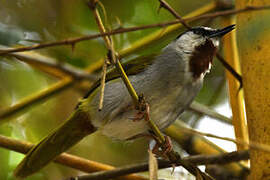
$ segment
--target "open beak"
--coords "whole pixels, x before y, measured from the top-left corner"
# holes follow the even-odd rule
[[[235,29],[235,24],[228,26],[222,29],[219,29],[215,31],[212,32],[214,33],[212,33],[207,37],[211,38],[216,37],[221,37],[234,29]]]

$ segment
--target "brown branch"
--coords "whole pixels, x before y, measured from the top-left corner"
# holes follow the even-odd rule
[[[90,173],[98,171],[101,171],[115,169],[112,166],[104,164],[89,160],[73,155],[67,153],[63,153],[57,157],[54,161],[55,162],[66,166],[72,168],[85,172]],[[4,148],[20,153],[26,154],[34,145],[34,144],[25,141],[21,141],[13,139],[0,135],[0,147]],[[127,175],[129,176],[122,177],[119,179],[134,180],[145,180],[147,179],[136,175]]]
[[[221,164],[225,164],[242,160],[248,160],[249,158],[249,151],[245,150],[246,151],[236,151],[228,153],[225,153],[217,155],[201,155],[191,156],[183,158],[184,160],[197,165]],[[125,175],[131,173],[136,173],[146,171],[148,171],[149,167],[148,168],[148,163],[140,163],[142,164],[130,165],[112,170],[108,171],[102,171],[85,175],[72,178],[70,179],[83,180],[93,180],[106,179],[110,179]],[[160,160],[159,159],[158,164],[159,169],[168,168],[173,166],[174,165],[180,165],[178,164],[173,164],[169,161],[164,160]]]
[[[178,18],[177,20],[169,21],[168,22],[152,24],[148,25],[125,28],[116,29],[109,32],[101,33],[90,35],[83,36],[75,38],[71,38],[59,41],[45,43],[29,46],[17,48],[4,49],[0,49],[0,55],[5,55],[9,53],[10,53],[35,50],[49,47],[58,46],[69,45],[73,45],[79,42],[93,39],[105,36],[118,34],[146,29],[160,27],[164,27],[182,22]],[[185,18],[182,19],[183,21],[190,22],[197,20],[208,19],[214,18],[222,16],[232,15],[249,11],[253,11],[264,10],[270,9],[270,6],[247,6],[247,7],[240,9],[235,9],[222,11],[218,11],[213,13],[209,13],[202,15],[193,17]]]
[[[216,55],[217,58],[223,65],[233,76],[235,78],[238,80],[240,85],[239,90],[241,89],[243,85],[242,82],[242,76],[235,71],[227,62],[218,52]]]
[[[176,11],[164,0],[159,0],[160,4],[160,8],[162,7],[166,9],[181,22],[182,25],[188,29],[191,29],[191,26],[188,25]]]

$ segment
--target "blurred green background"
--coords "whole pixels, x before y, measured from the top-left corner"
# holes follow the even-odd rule
[[[45,1],[31,0],[0,0],[0,44],[9,46],[28,45],[45,42],[61,40],[68,38],[97,33],[98,29],[92,14],[86,5],[86,1],[70,0],[49,0]],[[58,94],[7,119],[0,124],[0,134],[14,138],[27,140],[31,142],[37,142],[68,117],[84,93],[76,88],[70,88]],[[24,98],[51,85],[59,80],[11,57],[0,57],[0,110],[7,108]],[[148,139],[140,139],[129,142],[121,142],[110,140],[97,132],[95,135],[86,138],[68,152],[90,159],[117,166],[142,162],[147,160]],[[159,0],[101,0],[108,16],[107,23],[112,29],[121,27],[130,27],[167,21],[175,18],[163,8],[158,14]],[[50,56],[60,61],[66,62],[79,68],[85,68],[105,56],[107,52],[102,39],[97,39],[78,43],[73,52],[70,46],[53,47],[36,51],[46,56]],[[214,107],[228,103],[226,91],[226,86],[223,69],[219,62],[215,61],[213,70],[207,76],[204,86],[197,99],[201,103]],[[42,171],[26,179],[33,180],[61,179],[81,173],[52,163]],[[12,171],[24,156],[5,149],[0,149],[1,168],[0,179],[6,179],[13,180]],[[131,45],[139,39],[157,30],[158,28],[126,33],[114,36],[116,51]],[[167,2],[182,15],[186,14],[210,2],[210,0],[192,0],[188,1],[180,0],[168,0]],[[158,42],[131,55],[126,58],[131,58],[158,52],[184,29],[179,29],[179,32],[162,39]],[[181,118],[191,125],[196,127],[199,116],[189,112],[183,114]],[[218,20],[197,22],[197,25],[218,26]],[[166,171],[171,179],[170,172]]]

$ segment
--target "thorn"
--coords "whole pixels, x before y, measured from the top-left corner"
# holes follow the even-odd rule
[[[97,0],[89,0],[87,4],[90,9],[93,10],[96,8]]]
[[[108,50],[107,55],[107,62],[111,64],[113,64],[112,57],[112,52],[109,48]]]
[[[76,43],[72,43],[71,46],[72,54],[74,52]]]
[[[172,168],[171,175],[173,175],[175,171],[176,165],[174,164],[172,164]]]
[[[159,0],[160,2],[157,12],[159,14],[161,9],[163,8],[162,2]]]
[[[115,16],[117,17],[115,17],[117,24],[118,27],[115,29],[122,29],[123,27],[123,25],[119,17]]]

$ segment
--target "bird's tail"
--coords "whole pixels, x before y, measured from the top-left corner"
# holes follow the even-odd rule
[[[89,114],[85,112],[82,109],[78,108],[76,110],[64,124],[63,124],[31,149],[17,167],[14,172],[15,177],[23,178],[28,176],[38,171],[46,165],[56,157],[77,143],[86,136],[96,131],[95,127],[91,123]]]

